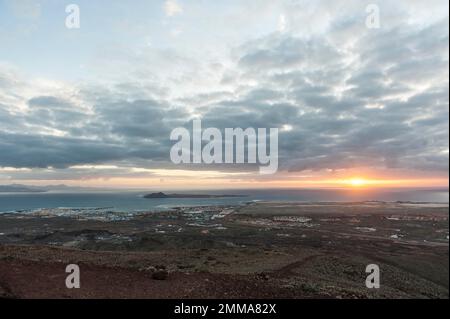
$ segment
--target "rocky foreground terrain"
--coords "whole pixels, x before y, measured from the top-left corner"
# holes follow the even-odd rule
[[[313,203],[305,204],[281,203],[255,203],[234,207],[182,207],[167,212],[131,214],[91,210],[53,209],[0,215],[0,297],[5,298],[448,298],[449,272],[449,244],[448,205],[424,203],[389,203],[375,202],[353,203]],[[67,289],[65,284],[67,264],[78,264],[81,272],[81,289]],[[366,267],[370,264],[378,264],[381,272],[381,289],[366,289]]]

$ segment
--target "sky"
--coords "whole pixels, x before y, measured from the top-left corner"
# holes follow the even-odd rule
[[[0,184],[14,183],[36,185],[63,184],[81,186],[139,188],[158,187],[166,189],[261,187],[448,187],[449,133],[449,33],[448,0],[366,1],[362,0],[310,1],[229,0],[225,1],[190,0],[89,0],[0,0]],[[204,127],[229,128],[279,128],[279,169],[275,175],[261,175],[254,164],[173,164],[170,159],[170,132],[177,127],[189,128],[193,119],[201,119]],[[66,28],[67,4],[77,4],[80,10],[80,29]],[[379,28],[367,27],[367,7],[374,3],[379,10]]]

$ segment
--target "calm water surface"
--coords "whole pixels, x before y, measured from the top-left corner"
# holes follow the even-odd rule
[[[190,199],[146,199],[142,196],[149,192],[124,191],[120,192],[52,193],[18,193],[14,194],[0,193],[0,212],[6,212],[44,208],[58,208],[62,207],[79,208],[107,208],[114,211],[121,211],[125,212],[140,211],[163,210],[171,207],[182,206],[227,205],[241,204],[247,202],[256,200],[265,201],[289,201],[312,202],[326,202],[335,201],[340,202],[363,201],[367,200],[390,201],[434,202],[449,203],[449,190],[379,190],[373,191],[359,190],[231,190],[208,192],[204,191],[189,192],[203,194],[232,194],[247,195],[246,197],[230,198]]]

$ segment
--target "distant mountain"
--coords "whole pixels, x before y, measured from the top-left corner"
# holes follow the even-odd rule
[[[36,186],[30,185],[12,184],[10,185],[0,185],[0,193],[11,193],[18,192],[20,193],[25,192],[32,193],[55,192],[82,192],[95,191],[93,190],[100,191],[104,189],[89,188],[83,187],[68,186],[63,184],[59,185],[54,185]]]
[[[150,199],[154,199],[175,198],[219,198],[238,197],[244,197],[247,195],[217,195],[197,194],[166,194],[162,192],[156,192],[158,193],[153,193],[145,195],[144,198]]]
[[[48,190],[38,188],[36,187],[22,185],[14,184],[12,185],[0,185],[0,193],[34,193],[45,192]]]

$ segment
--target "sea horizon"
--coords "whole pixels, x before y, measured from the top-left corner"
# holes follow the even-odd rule
[[[362,189],[357,191],[353,190],[334,188],[336,189],[256,189],[194,190],[190,191],[186,190],[148,190],[150,191],[129,189],[115,190],[54,191],[27,193],[0,193],[0,213],[16,212],[43,209],[67,208],[80,209],[104,209],[117,212],[161,211],[176,207],[187,206],[220,206],[227,205],[234,206],[256,201],[279,202],[360,202],[371,201],[394,202],[436,203],[449,204],[449,190],[444,188],[421,188]],[[144,195],[159,191],[169,194],[174,193],[189,194],[224,195],[240,195],[239,197],[195,198],[163,198],[145,199]]]

